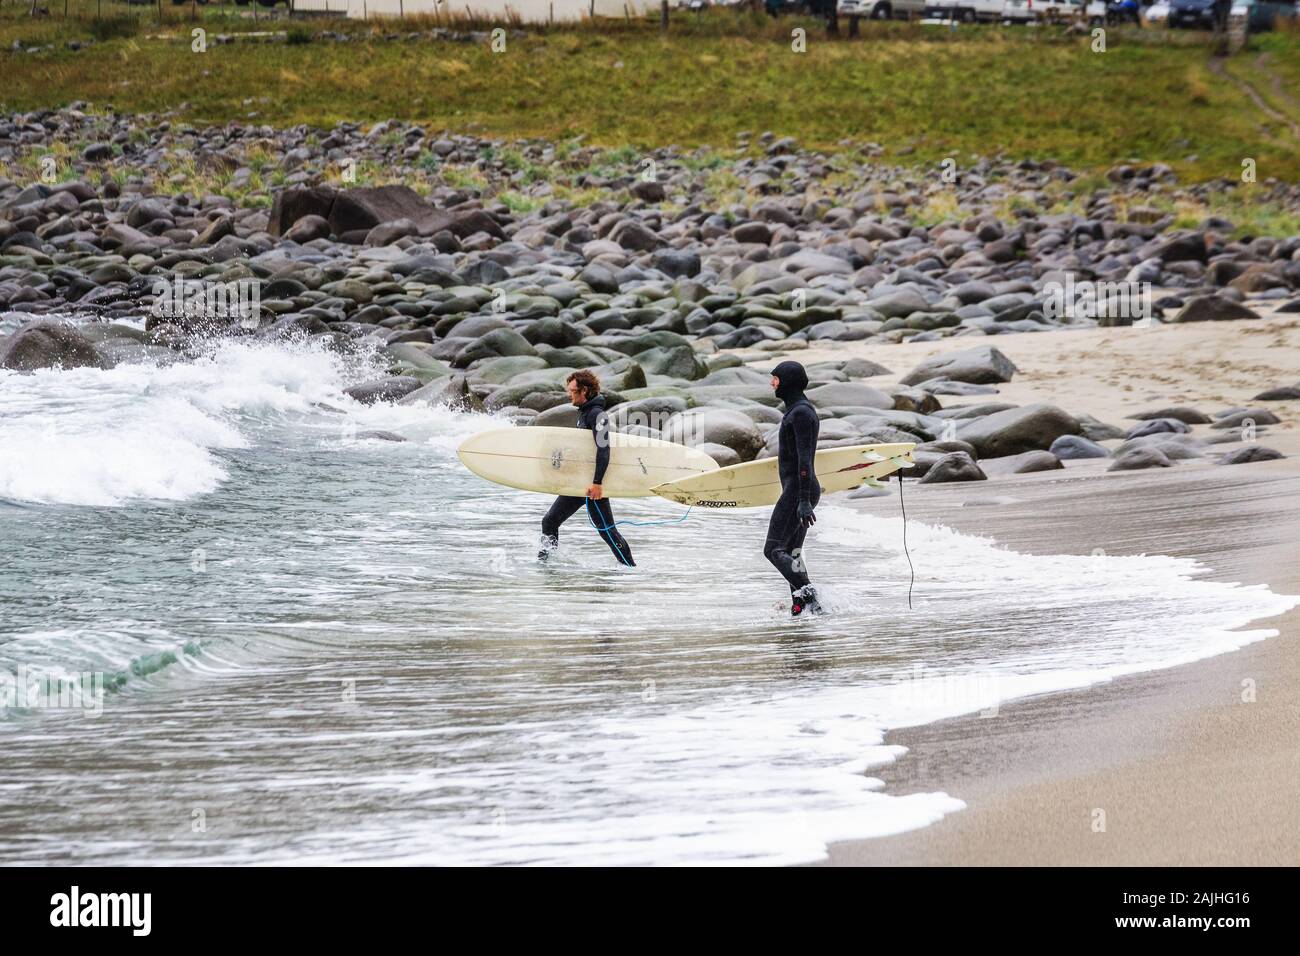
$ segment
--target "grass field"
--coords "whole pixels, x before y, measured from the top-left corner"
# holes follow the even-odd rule
[[[389,41],[367,35],[376,25],[340,20],[251,20],[250,8],[197,8],[165,4],[160,26],[156,7],[102,3],[117,19],[95,22],[93,2],[72,3],[70,18],[51,0],[55,16],[31,20],[25,3],[6,2],[0,9],[0,109],[22,111],[82,101],[131,113],[177,110],[192,124],[248,120],[282,125],[404,119],[439,128],[503,136],[565,138],[584,133],[589,142],[608,146],[729,145],[737,132],[771,130],[817,148],[875,141],[906,163],[984,156],[1052,158],[1085,170],[1100,170],[1119,162],[1166,162],[1191,181],[1240,175],[1242,159],[1255,159],[1260,179],[1300,180],[1300,31],[1255,36],[1250,49],[1224,62],[1210,56],[1207,33],[1109,29],[1106,52],[1093,52],[1091,38],[1067,36],[1063,28],[982,27],[957,31],[904,23],[864,25],[861,40],[831,40],[814,20],[779,20],[725,10],[702,16],[676,13],[667,38],[651,23],[617,21],[533,29],[495,54],[486,43]],[[215,34],[260,29],[288,30],[288,41],[209,43],[206,53],[191,52],[190,31],[198,25]],[[307,41],[321,28],[357,33],[353,43]],[[807,29],[807,52],[792,52],[790,30]],[[34,53],[12,51],[13,41],[56,48]],[[386,30],[431,28],[409,21],[383,24]],[[99,36],[94,44],[74,53],[65,43]]]

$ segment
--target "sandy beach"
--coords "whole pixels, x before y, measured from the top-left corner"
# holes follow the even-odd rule
[[[1280,635],[1195,664],[1124,678],[1081,691],[1046,695],[1005,704],[994,719],[971,716],[889,734],[888,741],[911,750],[894,765],[874,770],[891,793],[946,791],[969,807],[928,827],[895,836],[832,846],[830,865],[1294,865],[1300,861],[1300,751],[1300,668],[1296,654],[1300,609],[1250,626],[1278,630]],[[1066,470],[954,485],[910,487],[908,519],[946,524],[1028,553],[1172,554],[1205,563],[1213,580],[1266,584],[1279,593],[1300,594],[1300,461],[1291,459],[1230,467],[1190,461],[1156,473],[1105,474],[1105,463],[1070,462]],[[1050,401],[1122,426],[1125,414],[1180,403],[1211,411],[1246,404],[1262,389],[1300,379],[1300,319],[1277,314],[1262,321],[1005,336],[995,342],[1022,370],[995,398],[1011,402]],[[899,373],[953,343],[920,343],[858,352]],[[1285,424],[1267,429],[1257,440],[1294,457],[1298,449],[1295,402],[1269,404]],[[872,512],[893,513],[893,497],[860,503]],[[1105,812],[1105,832],[1093,829],[1098,810]],[[808,350],[799,358],[816,362],[823,351]]]

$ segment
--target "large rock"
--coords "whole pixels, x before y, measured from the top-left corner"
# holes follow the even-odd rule
[[[687,403],[685,399],[673,396],[664,396],[640,399],[624,403],[609,413],[610,427],[622,432],[632,428],[648,428],[659,434],[671,417],[687,410]]]
[[[408,186],[388,185],[338,190],[328,186],[296,187],[276,192],[266,229],[274,236],[284,235],[298,220],[308,216],[318,216],[327,221],[334,236],[359,231],[368,233],[380,224],[409,220],[419,235],[430,236],[445,230],[463,238],[477,232],[486,232],[503,239],[504,232],[494,218],[483,210],[451,211],[435,207]]]
[[[1173,463],[1167,455],[1157,447],[1148,445],[1141,447],[1135,447],[1117,456],[1107,471],[1139,470],[1156,467],[1172,467]]]
[[[869,302],[870,308],[881,314],[884,318],[905,317],[914,312],[925,311],[930,308],[929,304],[920,293],[912,289],[904,288],[871,298]]]
[[[1063,469],[1064,465],[1056,455],[1049,451],[1039,450],[998,458],[986,458],[981,461],[981,466],[987,474],[999,475],[1020,474]]]
[[[863,383],[847,382],[833,382],[807,389],[806,394],[810,401],[817,407],[848,406],[868,408],[891,409],[895,408],[895,401],[893,397],[881,390]]]
[[[424,383],[421,379],[409,376],[387,376],[369,380],[344,390],[345,394],[363,404],[374,404],[378,402],[395,402],[422,387]]]
[[[83,367],[108,368],[110,363],[98,352],[93,344],[73,326],[63,323],[42,321],[27,324],[7,339],[0,341],[0,367],[18,371],[30,371],[47,368],[74,368]]]
[[[303,244],[319,239],[329,238],[330,232],[330,226],[328,220],[318,214],[309,214],[301,217],[285,230],[283,237],[288,240]]]
[[[1248,425],[1261,426],[1281,424],[1281,419],[1270,410],[1263,408],[1245,408],[1233,410],[1225,414],[1220,415],[1210,427],[1216,430],[1223,430],[1234,429]]]
[[[711,443],[726,446],[736,453],[743,462],[753,460],[764,447],[764,440],[753,420],[740,411],[711,407],[703,407],[676,414],[666,422],[662,430],[664,440],[695,446]]]
[[[1048,450],[1059,459],[1072,460],[1109,457],[1109,452],[1105,447],[1084,437],[1076,435],[1064,435],[1055,440]]]
[[[946,454],[929,463],[919,483],[942,483],[987,480],[987,476],[967,453],[958,451]]]
[[[1160,419],[1174,419],[1189,425],[1206,424],[1211,421],[1210,417],[1197,409],[1187,406],[1174,406],[1140,412],[1126,417],[1137,420],[1146,421]]]
[[[597,377],[601,384],[602,391],[611,390],[621,392],[646,387],[646,378],[644,369],[635,361],[629,358],[618,360],[607,365],[594,367],[590,369]]]
[[[1238,464],[1281,459],[1287,457],[1275,449],[1257,445],[1250,445],[1228,453],[1219,460],[1219,464]]]
[[[706,442],[695,447],[699,450],[710,456],[720,468],[728,467],[742,463],[740,456],[732,449],[723,445]]]
[[[1183,434],[1190,432],[1190,426],[1181,420],[1173,418],[1158,418],[1144,421],[1130,429],[1125,436],[1126,440],[1163,433]]]
[[[637,354],[635,358],[647,374],[658,374],[686,380],[696,380],[704,377],[707,373],[707,365],[688,344],[665,348],[653,348]]]
[[[457,352],[451,363],[454,368],[465,368],[478,359],[508,356],[537,356],[536,350],[520,333],[510,328],[497,328],[468,343]]]
[[[481,413],[485,411],[484,403],[470,388],[466,375],[454,374],[447,378],[438,380],[409,393],[400,400],[399,404],[415,404],[419,402],[445,406],[455,411]]]
[[[943,378],[953,381],[977,384],[989,384],[1010,382],[1013,375],[1019,369],[999,350],[991,346],[981,346],[960,351],[935,356],[920,363],[899,382],[904,385],[916,385],[935,378]]]
[[[1080,430],[1079,421],[1058,407],[1041,402],[1026,406],[1010,409],[980,418],[966,421],[958,427],[957,437],[973,445],[982,458],[999,457],[1018,454],[1028,451],[1049,449],[1055,440],[1064,435],[1078,434]]]
[[[1206,295],[1192,298],[1173,316],[1172,321],[1177,323],[1203,321],[1218,321],[1259,318],[1258,313],[1225,296],[1217,295]]]
[[[1287,401],[1300,399],[1300,387],[1294,386],[1281,386],[1268,389],[1254,396],[1253,400],[1258,401]]]

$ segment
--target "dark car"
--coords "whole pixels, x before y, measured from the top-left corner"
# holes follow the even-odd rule
[[[1141,7],[1138,0],[1110,0],[1106,7],[1106,15],[1108,22],[1115,24],[1131,23],[1136,24],[1140,23],[1140,13]]]
[[[1172,0],[1168,20],[1168,27],[1184,27],[1213,29],[1216,18],[1215,0]]]

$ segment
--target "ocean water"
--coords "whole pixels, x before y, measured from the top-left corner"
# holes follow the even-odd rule
[[[453,451],[464,437],[503,422],[434,408],[356,405],[341,389],[375,372],[363,362],[305,346],[223,344],[194,363],[0,375],[0,693],[11,692],[0,718],[0,863],[779,863],[818,859],[829,841],[919,828],[963,807],[953,794],[891,794],[871,772],[903,751],[881,743],[887,730],[979,710],[995,720],[999,701],[1219,654],[1275,632],[1241,627],[1297,603],[1264,588],[1211,582],[1194,562],[1159,556],[1028,556],[945,527],[908,522],[907,537],[917,581],[910,611],[901,521],[825,501],[807,547],[809,566],[835,613],[791,622],[784,586],[760,555],[767,510],[691,514],[681,522],[623,527],[640,566],[621,569],[580,513],[563,528],[560,554],[545,567],[534,560],[545,498],[487,484],[461,467]],[[670,522],[684,511],[666,501],[616,501],[619,519]],[[35,693],[44,680],[87,689],[57,708]],[[400,432],[406,443],[359,438],[368,428]]]

